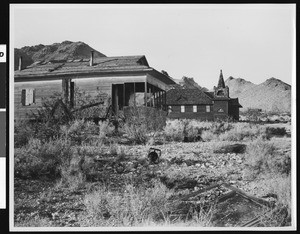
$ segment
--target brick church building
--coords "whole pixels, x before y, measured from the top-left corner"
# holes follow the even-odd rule
[[[191,119],[195,119],[213,121],[219,119],[226,119],[230,118],[234,120],[239,120],[239,108],[243,107],[239,103],[238,98],[229,98],[229,87],[225,85],[223,75],[221,69],[217,87],[214,87],[213,91],[204,91],[197,89],[170,89],[166,94],[166,104],[168,108],[168,117],[178,119],[182,118]]]

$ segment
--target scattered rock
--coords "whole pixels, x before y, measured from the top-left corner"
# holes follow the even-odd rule
[[[214,150],[214,153],[225,153],[223,154],[230,153],[234,153],[239,154],[244,153],[246,149],[246,145],[244,144],[231,144],[233,145],[228,145],[218,148],[220,149]]]

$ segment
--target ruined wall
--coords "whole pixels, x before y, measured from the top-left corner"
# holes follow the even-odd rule
[[[54,80],[34,81],[15,82],[14,89],[14,107],[15,119],[20,119],[28,118],[28,114],[37,113],[37,109],[42,106],[42,100],[49,98],[56,92],[62,94],[62,79],[58,77]],[[104,100],[104,108],[108,107],[111,103],[112,84],[122,84],[125,82],[140,82],[145,80],[145,74],[140,76],[133,76],[99,77],[71,78],[71,82],[74,82],[74,88],[75,92],[74,97],[74,101],[75,107],[81,104],[80,99],[85,98],[82,96],[88,97],[92,100],[93,99],[96,101]],[[22,104],[22,90],[29,89],[34,90],[34,102],[29,105]],[[23,99],[24,97],[24,91],[23,93]]]

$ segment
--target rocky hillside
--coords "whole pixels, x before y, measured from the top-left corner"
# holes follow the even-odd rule
[[[236,78],[236,79],[231,76],[225,81],[226,85],[230,87],[230,96],[232,97],[236,97],[241,93],[242,93],[246,90],[251,88],[255,86],[252,82],[244,80],[245,79],[240,78]]]
[[[291,86],[285,83],[280,80],[273,77],[260,84],[257,85],[243,79],[230,77],[224,82],[229,88],[230,97],[234,98],[238,97],[241,104],[243,106],[242,111],[248,108],[257,108],[268,111],[276,111],[291,112]]]
[[[22,56],[23,65],[26,66],[38,61],[62,60],[70,59],[89,58],[90,56],[90,50],[94,50],[94,55],[97,59],[97,57],[106,57],[105,55],[97,51],[84,43],[79,41],[78,42],[64,41],[61,43],[55,43],[51,45],[42,45],[42,44],[34,46],[26,46],[19,49],[15,47],[14,54],[14,64],[15,71],[18,67],[18,57]]]
[[[184,89],[198,89],[204,91],[208,91],[208,89],[204,87],[201,87],[198,83],[194,81],[194,78],[191,78],[183,76],[181,79],[174,79],[174,81],[178,84],[174,85],[174,87]]]

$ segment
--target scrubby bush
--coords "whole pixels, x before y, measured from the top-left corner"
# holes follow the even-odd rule
[[[108,121],[102,121],[104,122],[99,122],[99,136],[100,140],[104,140],[107,137],[109,137],[113,135],[115,130],[115,127]]]
[[[184,129],[184,125],[182,121],[183,120],[179,120],[175,119],[177,120],[167,120],[166,125],[164,129],[164,133],[165,133],[166,140],[171,141],[183,141],[184,137],[183,135]]]
[[[267,175],[259,179],[248,184],[257,188],[262,189],[264,195],[271,196],[276,199],[276,206],[272,209],[262,215],[261,218],[260,225],[267,227],[274,227],[291,226],[291,174],[287,175],[278,174],[276,175]]]
[[[171,141],[183,141],[188,138],[193,138],[198,132],[196,128],[189,124],[189,120],[185,119],[181,119],[183,120],[168,120],[164,129],[165,136],[166,140]]]
[[[212,124],[210,130],[211,130],[213,134],[218,135],[219,135],[225,132],[229,131],[233,128],[233,124],[226,121],[219,121],[217,122],[212,122]]]
[[[165,112],[153,109],[153,108],[138,107],[132,106],[133,107],[128,107],[124,109],[125,122],[123,126],[123,130],[126,134],[129,140],[136,144],[144,144],[148,142],[150,138],[155,137],[158,131],[162,130],[166,123],[166,119]]]
[[[85,196],[84,203],[89,217],[91,217],[93,225],[110,225],[114,224],[114,226],[132,226],[139,225],[147,221],[154,221],[163,220],[163,216],[167,216],[167,207],[168,199],[172,193],[161,183],[157,182],[153,187],[149,188],[139,187],[135,187],[128,184],[122,192],[114,191],[102,187],[93,191]]]
[[[201,137],[203,141],[207,142],[215,140],[218,140],[218,135],[215,135],[212,131],[208,130],[206,130],[202,132]]]
[[[269,139],[269,136],[266,131],[266,128],[262,126],[253,124],[245,123],[240,123],[218,122],[211,122],[210,125],[206,126],[206,128],[202,128],[201,131],[201,137],[203,141],[215,141],[219,140],[224,141],[235,141],[250,140],[258,138],[267,139]]]
[[[282,128],[278,127],[277,128],[271,127],[267,127],[266,130],[267,134],[271,136],[272,135],[283,136],[287,134],[286,130],[283,126]]]
[[[86,158],[84,154],[79,154],[78,149],[78,148],[73,150],[73,153],[68,161],[66,161],[59,166],[60,172],[60,180],[57,185],[57,186],[62,187],[66,187],[69,189],[74,191],[74,190],[78,189],[82,186],[83,186],[86,180],[86,176],[83,165],[85,161],[85,157]]]
[[[246,159],[245,163],[247,167],[246,168],[246,174],[254,179],[260,175],[268,174],[272,173],[277,174],[289,174],[291,169],[291,160],[289,154],[279,152],[276,148],[273,143],[268,142],[261,140],[256,140],[250,144],[247,148],[245,157]]]
[[[164,132],[166,140],[171,141],[197,141],[201,140],[201,134],[209,129],[213,129],[213,122],[202,121],[196,120],[183,119],[179,120],[175,119],[176,120],[167,120],[166,125],[164,129]]]
[[[219,140],[224,141],[233,141],[252,140],[258,138],[265,139],[269,139],[270,135],[264,126],[254,124],[246,123],[233,123],[225,121],[209,122],[205,121],[191,120],[183,119],[179,120],[168,120],[164,129],[165,138],[169,141],[184,141],[186,138],[189,141],[197,141],[201,140],[206,141],[215,141]]]
[[[81,143],[89,141],[92,137],[94,135],[98,135],[99,133],[99,126],[97,126],[94,122],[81,120],[75,120],[66,125],[61,126],[60,130],[63,135],[64,133],[64,137],[65,137],[75,144],[81,144]]]
[[[34,122],[36,123],[32,123],[32,127],[34,130],[34,138],[41,140],[42,142],[46,142],[53,139],[58,138],[59,138],[61,134],[60,129],[60,125],[55,123],[51,123],[51,122],[46,123]]]
[[[264,126],[246,123],[237,123],[233,125],[234,127],[228,131],[224,132],[225,133],[220,134],[219,139],[223,141],[241,141],[246,139],[250,140],[258,138],[266,139],[270,138],[269,137]]]
[[[24,146],[28,143],[30,138],[32,138],[34,134],[34,130],[32,129],[30,124],[29,121],[23,120],[19,120],[15,122],[14,127],[14,144],[15,148],[18,148]]]
[[[55,140],[51,140],[48,142],[43,143],[38,139],[30,139],[27,145],[21,148],[15,150],[14,164],[15,174],[17,177],[38,178],[43,175],[54,178],[55,177],[59,177],[61,172],[60,169],[61,165],[69,163],[72,155],[71,145],[69,141],[64,140],[60,139]]]
[[[123,129],[126,134],[127,137],[132,143],[137,144],[145,144],[150,138],[150,137],[146,124],[142,123],[138,123],[128,122],[124,124]]]
[[[253,109],[249,108],[241,114],[245,115],[247,121],[258,122],[263,115],[264,114],[261,109]]]
[[[51,123],[52,122],[45,123],[33,121],[25,120],[21,121],[17,121],[14,126],[15,130],[14,139],[14,143],[15,147],[19,147],[24,146],[28,143],[30,138],[33,138],[41,140],[43,142],[45,142],[55,138],[57,138],[61,135],[60,128],[59,124]]]

